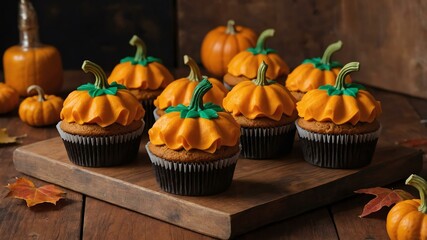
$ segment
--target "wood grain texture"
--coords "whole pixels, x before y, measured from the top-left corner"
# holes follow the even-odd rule
[[[215,0],[209,1],[209,5],[204,1],[178,0],[177,5],[178,36],[177,37],[178,44],[177,59],[178,66],[183,66],[182,57],[186,53],[200,63],[200,47],[203,39],[207,32],[218,26],[226,24],[227,20],[234,19],[237,24],[252,28],[258,34],[268,28],[272,28],[276,29],[275,36],[267,40],[267,46],[275,49],[278,53],[292,68],[299,64],[307,57],[314,57],[322,55],[325,47],[332,42],[337,41],[336,22],[339,17],[340,11],[339,4],[335,1],[331,0],[321,1],[295,1],[289,0],[249,1],[229,0],[231,1]]]
[[[240,159],[237,165],[234,180],[229,190],[221,194],[207,197],[189,197],[177,196],[165,193],[159,187],[144,148],[146,139],[142,142],[138,158],[133,164],[112,168],[83,168],[69,162],[61,138],[55,138],[18,148],[14,153],[14,163],[17,170],[114,204],[208,235],[223,238],[238,235],[263,225],[296,215],[314,208],[339,200],[352,194],[355,189],[372,186],[381,186],[393,182],[421,169],[422,157],[419,151],[398,147],[378,146],[373,163],[363,169],[349,170],[324,169],[313,166],[303,161],[301,153],[297,146],[291,154],[282,159],[257,161]]]
[[[29,208],[26,205],[24,200],[6,197],[9,191],[6,187],[0,187],[0,239],[7,239],[76,239],[80,239],[80,228],[82,208],[82,195],[67,189],[63,189],[67,193],[66,198],[59,201],[56,206],[51,204],[42,204]],[[7,128],[10,135],[17,136],[27,134],[27,137],[22,139],[23,144],[30,144],[45,139],[58,136],[57,132],[50,127],[44,128],[33,128],[22,123],[19,119],[16,111],[8,114],[1,115],[0,120],[0,128]],[[20,144],[13,144],[11,145],[0,145],[0,185],[5,186],[9,183],[14,182],[16,177],[23,177],[23,174],[16,171],[13,164],[13,152]],[[33,178],[29,178],[38,186],[40,186],[48,183]]]
[[[352,61],[361,61],[361,71],[354,77],[359,81],[374,86],[419,97],[427,98],[427,61],[425,56],[427,51],[427,43],[423,39],[427,39],[427,21],[425,15],[427,8],[427,2],[420,0],[411,1],[385,0],[373,1],[362,0],[358,1],[341,1],[341,19],[339,27],[339,35],[345,44],[346,48],[338,54],[345,62]]]

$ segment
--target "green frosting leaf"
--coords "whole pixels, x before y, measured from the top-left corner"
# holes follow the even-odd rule
[[[329,63],[323,63],[321,58],[317,57],[315,58],[306,59],[302,62],[303,64],[308,63],[313,64],[317,69],[322,70],[330,70],[336,68],[340,68],[344,66],[340,63],[336,61],[333,61]]]
[[[203,104],[203,96],[212,88],[212,84],[208,81],[207,77],[204,76],[202,81],[195,88],[193,93],[192,98],[188,107],[182,104],[176,106],[172,106],[166,109],[166,113],[175,112],[180,112],[180,118],[198,118],[213,119],[218,118],[217,112],[225,111],[221,107],[210,102]]]
[[[266,55],[270,53],[276,53],[276,50],[275,50],[271,48],[249,48],[245,51],[247,51],[253,54],[254,55],[256,55],[261,54]]]
[[[342,95],[353,96],[351,97],[356,97],[359,90],[365,90],[366,88],[362,85],[354,83],[349,83],[351,84],[345,84],[345,88],[343,89],[338,89],[331,85],[327,84],[319,87],[320,90],[324,90],[327,91],[328,96]]]
[[[135,57],[126,57],[120,60],[120,63],[129,62],[131,62],[132,65],[140,64],[141,65],[146,66],[150,63],[154,62],[158,62],[161,63],[161,59],[160,58],[156,58],[151,56],[149,56],[137,61],[139,60],[135,60]]]
[[[116,95],[117,91],[120,89],[125,89],[127,88],[123,85],[119,84],[115,82],[113,82],[106,88],[99,88],[94,85],[96,84],[89,83],[82,85],[77,88],[77,90],[84,91],[88,91],[88,92],[91,97],[95,97],[104,95],[108,94],[109,95]]]

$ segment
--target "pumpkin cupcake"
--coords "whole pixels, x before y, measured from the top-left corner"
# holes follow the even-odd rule
[[[330,61],[332,54],[340,50],[343,42],[339,41],[328,46],[323,55],[322,58],[317,57],[315,58],[306,59],[290,73],[286,81],[286,86],[288,89],[299,102],[306,92],[327,84],[334,85],[337,76],[342,67],[341,63],[334,61]],[[351,82],[350,76],[347,76],[345,80],[346,84]]]
[[[203,97],[208,90],[212,88],[212,84],[205,78],[195,89],[189,106],[180,105],[166,109],[166,114],[159,118],[148,132],[150,141],[146,144],[146,148],[156,173],[157,180],[164,191],[181,195],[209,195],[218,193],[226,190],[232,182],[235,167],[240,151],[239,141],[240,127],[230,114],[224,112],[220,106],[210,103],[203,104]]]
[[[118,165],[129,162],[134,159],[137,155],[144,126],[143,116],[145,112],[141,105],[134,95],[122,85],[115,83],[108,84],[106,76],[103,70],[96,64],[86,60],[83,63],[82,69],[86,72],[92,72],[95,76],[95,84],[88,83],[79,87],[68,95],[64,102],[60,116],[62,120],[57,125],[57,129],[64,143],[70,161],[78,165],[92,167],[102,167]]]
[[[344,66],[338,74],[335,85],[326,85],[306,93],[300,102],[297,103],[297,109],[300,117],[296,123],[305,161],[321,167],[332,168],[358,168],[366,165],[370,163],[372,159],[381,128],[380,124],[377,119],[382,112],[380,102],[376,101],[372,95],[361,85],[352,83],[348,84],[343,83],[346,75],[359,69],[359,62],[351,62]]]
[[[162,65],[160,59],[150,56],[146,56],[146,45],[138,36],[134,35],[130,41],[130,45],[135,46],[137,49],[134,57],[126,57],[122,59],[118,65],[116,65],[108,79],[108,83],[116,82],[125,86],[133,93],[142,104],[146,112],[144,119],[146,124],[146,128],[149,129],[154,122],[154,118],[153,114],[154,108],[153,101],[157,98],[167,85],[173,81],[174,79],[172,75],[166,67]]]
[[[269,67],[266,76],[268,80],[273,80],[284,85],[287,76],[289,72],[289,68],[282,58],[278,55],[274,49],[268,48],[265,47],[265,42],[268,37],[274,36],[274,29],[268,29],[261,33],[257,41],[255,48],[249,48],[246,50],[239,53],[231,59],[228,65],[228,71],[224,78],[224,85],[229,89],[230,89],[242,81],[250,81],[257,77],[257,70],[259,65],[264,61]]]
[[[252,81],[246,81],[238,83],[227,95],[223,101],[224,109],[232,114],[241,127],[241,134],[242,154],[245,158],[258,159],[262,159],[273,158],[291,151],[293,145],[295,133],[295,127],[294,122],[297,118],[296,105],[296,100],[283,85],[277,83],[266,79],[266,74],[268,66],[263,61],[258,69],[257,77]]]
[[[184,63],[189,66],[190,72],[187,77],[178,79],[174,81],[165,88],[162,93],[158,96],[154,102],[155,108],[154,112],[154,116],[156,120],[161,116],[165,114],[166,109],[171,106],[177,106],[178,104],[189,105],[191,98],[195,88],[203,78],[201,74],[200,70],[197,64],[193,59],[186,55],[184,57]],[[207,78],[213,85],[212,89],[205,94],[203,98],[203,102],[211,102],[217,105],[222,106],[222,100],[226,95],[228,91],[220,81],[214,78]]]

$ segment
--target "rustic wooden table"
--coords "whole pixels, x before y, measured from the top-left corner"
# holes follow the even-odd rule
[[[27,208],[24,201],[6,197],[8,189],[3,186],[0,190],[0,239],[177,239],[211,239],[211,238],[111,204],[68,190],[66,199],[59,201],[57,205],[43,204],[31,208]],[[277,223],[271,224],[238,237],[238,239],[388,239],[385,228],[385,219],[388,209],[386,208],[365,218],[358,217],[364,206],[372,197],[367,195],[356,195],[349,198]],[[427,129],[420,123],[420,119],[427,119],[427,101],[381,90],[373,89],[375,97],[383,102],[384,113],[380,120],[383,124],[385,134],[388,138],[380,140],[391,144],[407,139],[427,138]],[[4,186],[13,181],[15,177],[20,177],[24,175],[16,171],[12,162],[13,152],[17,147],[58,136],[57,132],[54,126],[43,128],[34,128],[24,124],[19,119],[16,111],[0,116],[0,128],[7,128],[11,135],[27,135],[22,144],[0,146],[0,184]],[[64,97],[77,86],[89,80],[90,76],[78,71],[67,71],[65,75],[65,84],[62,96]],[[397,187],[411,190],[401,180],[387,187]],[[424,167],[420,175],[427,179],[427,159],[424,157]],[[30,177],[38,186],[47,183]],[[396,113],[396,109],[404,110]]]

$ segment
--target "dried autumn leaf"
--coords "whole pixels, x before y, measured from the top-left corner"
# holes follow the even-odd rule
[[[18,136],[9,136],[6,128],[1,128],[0,131],[0,144],[20,143],[20,139],[26,137],[26,135]]]
[[[362,214],[358,217],[364,217],[370,214],[379,210],[385,206],[390,206],[400,201],[410,199],[414,199],[414,197],[409,193],[403,190],[399,189],[394,190],[386,188],[379,187],[370,188],[362,189],[355,191],[355,193],[362,193],[375,195],[376,197],[370,201],[365,205]]]
[[[33,182],[26,178],[17,178],[16,182],[9,184],[6,186],[10,191],[8,195],[19,199],[23,199],[26,201],[28,208],[38,204],[47,202],[52,203],[56,205],[56,202],[63,197],[65,193],[59,189],[54,185],[45,185],[38,188],[35,186]]]
[[[397,144],[402,146],[419,149],[427,153],[427,138],[419,138],[415,139],[407,139],[397,142]]]

